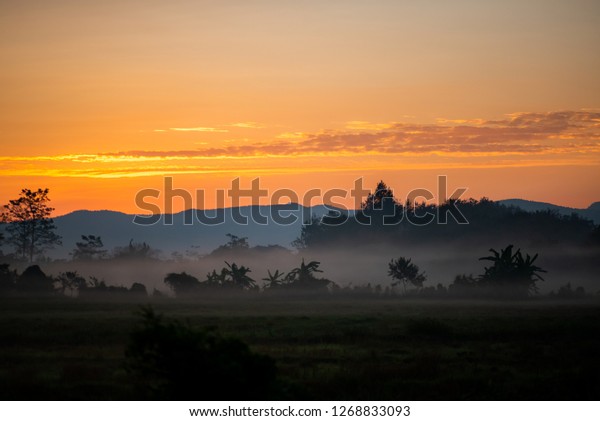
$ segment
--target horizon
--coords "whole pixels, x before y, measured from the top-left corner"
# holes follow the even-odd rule
[[[226,210],[234,208],[244,208],[256,206],[260,207],[281,206],[297,205],[302,207],[303,205],[297,202],[288,202],[286,203],[272,203],[258,204],[254,205],[250,204],[236,206],[226,205],[225,207],[209,208],[199,208],[195,207],[174,211],[168,214],[174,215],[190,211],[198,211],[200,210],[209,212],[219,210]],[[595,204],[600,203],[600,200],[591,202],[588,206],[580,208],[575,208],[548,202],[533,201],[525,199],[513,197],[504,199],[495,200],[489,199],[495,202],[518,201],[523,201],[543,205],[558,206],[564,208],[578,210],[584,210],[588,209]],[[129,213],[113,209],[82,209],[84,208],[72,210],[66,213],[54,215],[51,217],[56,218],[67,216],[74,213],[81,212],[109,212],[118,213],[130,216],[141,215],[147,215],[149,214],[135,213]],[[334,205],[326,205],[322,203],[317,203],[310,206],[311,207],[323,207],[339,209],[343,211],[348,211],[352,212],[361,209],[359,208],[339,208]],[[468,196],[465,200],[475,199],[476,200],[480,200],[484,198],[476,199]],[[165,213],[160,213],[160,215],[169,215]],[[438,205],[438,203],[433,204]]]
[[[583,209],[600,198],[600,103],[600,60],[590,40],[600,39],[600,4],[584,0],[485,3],[467,1],[419,4],[382,0],[367,4],[359,0],[293,3],[264,0],[251,2],[233,0],[221,5],[206,1],[140,2],[136,0],[96,2],[59,0],[52,3],[37,1],[35,8],[15,1],[5,5],[0,20],[0,48],[6,65],[0,70],[3,92],[0,102],[3,150],[0,156],[0,204],[16,197],[22,188],[48,188],[58,215],[81,209],[111,209],[127,213],[136,213],[135,195],[141,190],[161,188],[163,177],[173,177],[175,187],[192,192],[201,187],[209,198],[238,176],[243,186],[259,176],[268,190],[287,188],[301,195],[312,189],[350,189],[352,180],[362,176],[368,189],[382,179],[400,193],[418,188],[432,189],[438,175],[448,175],[449,188],[467,187],[469,197],[497,199],[515,197]]]

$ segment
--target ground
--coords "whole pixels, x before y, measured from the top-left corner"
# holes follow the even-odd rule
[[[393,298],[354,297],[288,297],[257,295],[187,299],[114,300],[86,301],[76,299],[5,297],[0,299],[0,400],[80,400],[137,399],[125,366],[124,353],[132,328],[140,320],[136,313],[140,306],[150,304],[158,314],[188,322],[193,326],[216,328],[224,335],[240,338],[254,351],[271,356],[277,363],[283,399],[361,400],[600,400],[600,301],[596,299],[566,301],[532,300],[517,302],[427,301]]]

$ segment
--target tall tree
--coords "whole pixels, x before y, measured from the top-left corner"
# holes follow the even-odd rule
[[[15,248],[16,253],[32,262],[35,255],[40,254],[45,250],[61,243],[61,238],[56,232],[56,227],[50,216],[55,209],[47,205],[50,199],[48,198],[49,188],[36,190],[22,189],[19,199],[11,200],[5,205],[1,220],[7,224],[6,229],[8,240]]]

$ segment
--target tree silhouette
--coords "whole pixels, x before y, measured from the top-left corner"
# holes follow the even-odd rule
[[[279,288],[284,285],[285,277],[285,273],[277,270],[273,273],[268,269],[268,277],[261,279],[266,281],[265,289],[270,289]]]
[[[392,283],[392,287],[401,283],[403,284],[405,293],[407,284],[411,284],[416,287],[420,288],[426,279],[425,272],[420,273],[419,268],[416,264],[412,263],[410,258],[401,257],[396,260],[392,259],[389,264],[388,275],[397,281]]]
[[[33,265],[26,268],[23,272],[17,279],[16,285],[18,290],[29,293],[40,294],[50,294],[55,292],[54,281],[51,277],[45,274],[38,265]]]
[[[113,254],[115,258],[124,259],[136,259],[140,260],[145,259],[151,259],[155,258],[158,253],[158,251],[150,247],[150,245],[145,242],[141,243],[136,243],[132,238],[127,246],[123,247],[116,247]]]
[[[249,248],[248,237],[239,237],[235,235],[228,233],[226,235],[230,240],[226,243],[226,247],[233,250],[238,249],[245,249]]]
[[[317,268],[320,266],[320,262],[316,261],[310,261],[307,265],[303,259],[302,259],[301,265],[288,273],[287,278],[288,280],[292,280],[293,282],[304,283],[310,282],[311,280],[315,279],[314,273],[322,273],[323,271]]]
[[[185,272],[179,273],[170,273],[165,277],[164,282],[166,284],[174,291],[177,296],[189,293],[197,289],[200,285],[198,279],[190,275]]]
[[[284,285],[295,289],[314,290],[326,289],[331,286],[335,285],[333,282],[325,278],[317,278],[314,273],[322,273],[323,271],[319,269],[320,262],[316,261],[311,261],[306,264],[303,258],[300,267],[298,267],[291,270],[285,278]]]
[[[234,235],[230,233],[225,234],[230,239],[224,244],[219,246],[210,253],[213,255],[230,255],[234,253],[240,253],[247,252],[249,249],[248,237],[241,237]]]
[[[92,260],[96,258],[101,258],[106,254],[106,250],[103,250],[103,243],[100,236],[90,235],[82,235],[80,239],[84,240],[80,242],[76,242],[76,247],[72,253],[73,259],[80,260]]]
[[[230,277],[229,281],[233,287],[237,288],[253,290],[257,288],[255,281],[247,275],[251,271],[248,267],[242,266],[238,266],[236,263],[230,264],[226,262],[227,267],[224,272],[226,275]]]
[[[35,255],[40,254],[45,250],[61,243],[61,237],[55,233],[56,227],[50,216],[55,209],[47,205],[50,200],[48,196],[49,188],[36,190],[22,189],[18,199],[10,200],[1,216],[2,222],[7,222],[6,231],[9,235],[8,242],[14,245],[16,254],[32,262]]]
[[[9,264],[0,264],[0,294],[5,293],[14,289],[16,285],[17,274],[15,270],[10,270]]]
[[[396,205],[397,203],[394,197],[393,192],[386,184],[382,179],[378,183],[374,192],[369,194],[366,199],[362,204],[362,208],[363,212],[369,212],[375,210],[380,210],[393,205]]]
[[[58,290],[61,294],[65,294],[68,289],[72,297],[75,291],[79,291],[87,287],[87,281],[75,271],[66,271],[68,272],[63,272],[58,275],[55,280]]]
[[[494,249],[489,250],[493,255],[482,257],[478,260],[484,260],[491,261],[494,265],[484,268],[484,274],[480,276],[480,280],[481,284],[494,287],[502,287],[504,294],[526,296],[532,292],[537,292],[536,282],[543,279],[540,274],[547,271],[533,264],[539,255],[535,254],[532,258],[528,253],[524,258],[519,248],[514,254],[512,244],[503,249],[499,252]]]
[[[219,273],[215,269],[207,274],[207,279],[202,284],[210,288],[217,287],[224,287],[227,283],[227,270],[223,267]]]

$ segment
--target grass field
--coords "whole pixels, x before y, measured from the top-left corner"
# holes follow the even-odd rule
[[[224,335],[240,338],[256,352],[269,355],[276,361],[284,397],[288,399],[353,400],[600,400],[600,302],[596,300],[562,302],[541,300],[520,302],[420,301],[384,298],[322,297],[270,297],[262,296],[191,300],[164,299],[133,302],[117,301],[85,301],[74,299],[10,297],[0,299],[0,400],[109,400],[138,398],[125,367],[124,353],[132,328],[140,318],[135,314],[140,305],[151,304],[156,311],[170,318],[189,321],[192,326],[217,328]],[[205,378],[197,382],[211,382]]]

